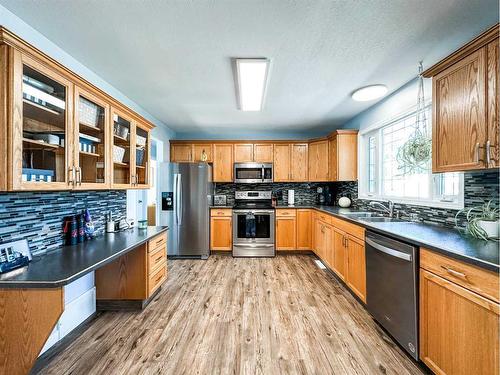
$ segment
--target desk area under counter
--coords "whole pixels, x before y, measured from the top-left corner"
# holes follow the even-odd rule
[[[166,252],[168,227],[149,227],[143,230],[134,229],[116,233],[108,233],[93,240],[73,246],[65,246],[40,257],[35,257],[26,268],[17,270],[0,280],[0,337],[9,339],[0,341],[0,373],[11,374],[24,374],[30,371],[54,328],[65,310],[65,287],[95,270],[95,292],[98,310],[115,309],[143,309],[158,292],[167,276]]]

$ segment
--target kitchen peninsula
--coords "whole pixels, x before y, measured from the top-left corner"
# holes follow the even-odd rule
[[[96,271],[96,286],[97,304],[100,309],[106,309],[111,305],[115,309],[122,303],[129,308],[131,302],[137,302],[140,308],[144,307],[159,290],[166,277],[166,234],[169,227],[149,227],[145,230],[135,229],[117,233],[108,233],[94,240],[73,246],[65,246],[42,257],[34,257],[33,261],[25,268],[0,280],[0,349],[0,374],[24,374],[29,372],[45,342],[64,310],[64,286],[92,271]]]

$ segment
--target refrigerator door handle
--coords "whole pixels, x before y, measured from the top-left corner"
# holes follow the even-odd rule
[[[179,208],[178,203],[178,174],[174,174],[174,185],[173,189],[174,193],[174,206],[175,218],[175,222],[177,225],[179,221],[178,212]]]
[[[178,181],[177,185],[178,193],[177,191],[178,203],[178,225],[182,225],[182,218],[183,220],[182,213],[183,208],[182,205],[182,175],[180,174],[178,174]]]

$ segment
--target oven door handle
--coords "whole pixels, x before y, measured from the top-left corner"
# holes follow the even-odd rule
[[[395,250],[377,243],[372,240],[368,238],[365,238],[365,242],[369,245],[373,247],[373,248],[386,254],[407,261],[412,261],[412,255]]]
[[[259,245],[253,244],[235,244],[237,243],[233,244],[234,247],[238,247],[255,248],[270,247],[274,247],[274,244],[257,244]]]
[[[233,214],[252,214],[256,215],[261,214],[274,214],[274,211],[272,210],[251,210],[253,209],[247,210],[240,210],[242,209],[234,210],[233,208]]]

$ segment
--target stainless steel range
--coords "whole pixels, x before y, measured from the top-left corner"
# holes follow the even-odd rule
[[[272,205],[271,191],[240,191],[235,193],[235,205],[233,209],[233,256],[238,257],[275,257],[275,211]]]

